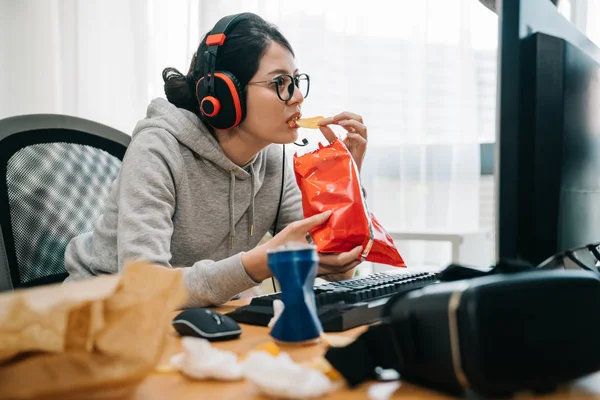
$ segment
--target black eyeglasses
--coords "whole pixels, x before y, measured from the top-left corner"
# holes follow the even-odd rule
[[[308,95],[310,87],[310,79],[309,75],[304,73],[293,77],[288,74],[283,74],[276,77],[271,80],[250,82],[247,84],[271,83],[275,85],[278,96],[281,101],[286,102],[292,99],[295,88],[298,88],[305,99]]]
[[[559,269],[582,269],[591,271],[597,274],[600,274],[598,267],[600,264],[600,243],[593,243],[583,246],[558,253],[539,264],[538,268],[546,270]]]

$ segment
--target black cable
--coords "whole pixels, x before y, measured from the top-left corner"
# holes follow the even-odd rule
[[[278,233],[277,229],[279,217],[283,194],[285,183],[285,160],[286,156],[285,151],[285,143],[282,148],[283,149],[282,156],[282,167],[281,184],[279,200],[278,207],[276,213],[275,222],[273,230],[273,237]],[[295,145],[302,147],[306,146],[308,143],[308,139],[304,138],[301,144],[294,142]],[[275,281],[273,276],[271,279],[272,280],[273,290],[275,292],[277,291]]]
[[[593,273],[598,276],[600,273],[597,268],[593,268],[587,265],[581,261],[575,256],[574,251],[567,251],[565,255],[573,262],[578,265],[578,266],[584,270],[589,271]]]
[[[285,182],[285,157],[286,159],[285,150],[285,145],[284,143],[283,148],[282,169],[280,193],[278,207],[276,213],[274,226],[273,231],[273,237],[278,233],[277,230],[280,211]],[[273,276],[271,279],[272,280],[273,290],[275,292],[277,291],[275,281]]]

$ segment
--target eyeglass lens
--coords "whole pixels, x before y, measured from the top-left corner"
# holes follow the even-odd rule
[[[289,75],[282,75],[277,77],[275,81],[277,85],[278,95],[282,101],[286,101],[290,100],[293,96],[294,90],[294,85],[299,89],[305,99],[308,95],[309,89],[309,79],[307,75],[303,74],[293,78]]]

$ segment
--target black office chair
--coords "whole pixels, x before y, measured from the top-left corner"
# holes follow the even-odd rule
[[[118,175],[123,157],[130,140],[130,136],[101,124],[70,116],[42,114],[11,117],[0,120],[0,204],[0,291],[64,281],[67,275],[64,265],[64,252],[69,241],[78,234],[92,230],[94,222],[101,213],[112,183]]]

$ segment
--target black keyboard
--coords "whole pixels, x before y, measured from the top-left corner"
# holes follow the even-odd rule
[[[438,282],[437,274],[429,272],[411,272],[398,273],[380,273],[314,286],[317,313],[325,332],[335,332],[344,331],[361,325],[368,324],[378,321],[383,307],[389,298],[397,293],[417,289],[430,284]],[[281,298],[281,291],[271,294],[254,297],[249,305],[241,307],[227,314],[238,322],[252,325],[267,326],[273,315],[273,301]]]

